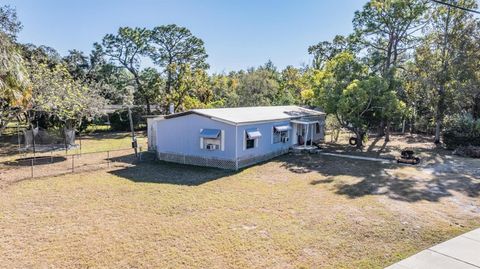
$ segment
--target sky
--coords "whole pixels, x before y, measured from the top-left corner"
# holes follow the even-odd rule
[[[56,49],[62,56],[72,49],[77,49],[89,53],[94,42],[100,42],[105,34],[114,33],[123,26],[152,28],[159,25],[174,23],[189,28],[194,35],[205,41],[211,73],[219,73],[259,66],[270,60],[280,69],[290,65],[297,67],[311,63],[311,57],[307,52],[308,47],[321,41],[330,40],[337,34],[347,34],[351,32],[354,12],[363,6],[367,0],[168,0],[69,0],[1,0],[0,3],[15,7],[23,28],[18,37],[19,42],[50,46]]]

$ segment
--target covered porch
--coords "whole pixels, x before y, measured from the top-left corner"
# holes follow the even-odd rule
[[[293,120],[291,121],[293,132],[292,148],[296,149],[309,150],[318,148],[314,144],[315,140],[315,136],[317,125],[321,123],[316,120],[299,119],[301,120]]]

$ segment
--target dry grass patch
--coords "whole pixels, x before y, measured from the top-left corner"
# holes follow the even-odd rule
[[[480,205],[478,201],[479,182],[473,180],[466,182],[462,176],[448,173],[427,172],[428,176],[413,176],[410,168],[320,156],[288,155],[237,173],[162,163],[146,163],[133,167],[112,171],[100,171],[20,182],[1,191],[0,201],[0,264],[8,268],[41,267],[83,268],[87,267],[156,268],[380,268],[434,244],[472,229],[480,224]],[[422,187],[429,184],[433,186],[443,185],[443,190],[430,192]]]

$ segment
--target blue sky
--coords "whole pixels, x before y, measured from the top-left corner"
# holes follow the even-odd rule
[[[19,42],[47,45],[56,48],[63,56],[69,50],[75,48],[89,53],[93,43],[100,41],[105,34],[115,32],[121,26],[153,27],[158,25],[174,23],[188,28],[198,37],[204,40],[209,57],[208,61],[211,66],[210,72],[226,72],[260,65],[271,59],[276,66],[283,68],[288,65],[300,66],[304,63],[310,63],[311,59],[307,51],[308,46],[324,40],[329,40],[337,34],[349,34],[353,28],[351,22],[355,10],[360,9],[366,0],[218,0],[129,0],[83,0],[79,1],[53,0],[5,0],[1,2],[16,7],[18,15],[24,26],[19,36]]]

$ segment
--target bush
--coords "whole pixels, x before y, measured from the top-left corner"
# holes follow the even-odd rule
[[[472,146],[465,147],[461,146],[456,149],[455,148],[454,154],[457,155],[465,157],[478,158],[480,158],[480,147]]]
[[[111,130],[116,131],[130,131],[130,125],[128,115],[128,109],[121,109],[123,110],[118,110],[111,114],[109,118],[110,120],[110,124]],[[142,116],[144,115],[144,110],[141,108],[132,108],[132,118],[135,131],[141,127],[139,126],[145,126],[146,122]]]
[[[459,147],[474,146],[480,146],[480,120],[476,120],[470,115],[460,115],[458,116],[454,116],[446,120],[446,128],[443,134],[443,139],[445,144],[448,149],[455,149]]]

